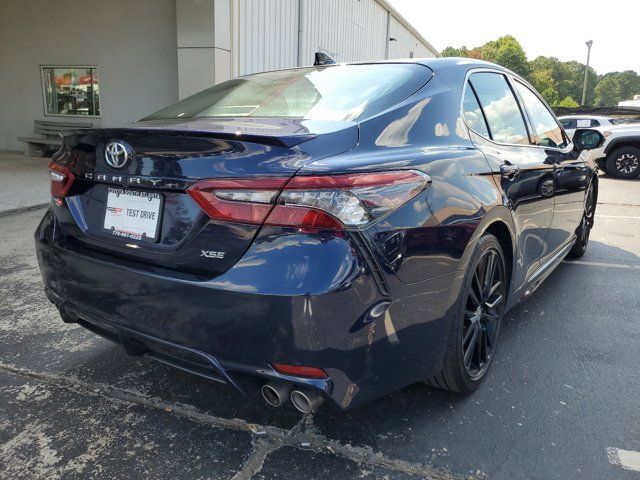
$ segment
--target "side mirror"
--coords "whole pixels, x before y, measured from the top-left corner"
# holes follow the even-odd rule
[[[591,129],[576,129],[574,133],[572,141],[576,150],[589,150],[594,149],[600,147],[604,143],[605,139],[604,135],[597,130]]]

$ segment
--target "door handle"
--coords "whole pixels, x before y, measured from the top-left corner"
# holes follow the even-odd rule
[[[518,166],[516,165],[505,163],[500,166],[500,174],[504,177],[512,179],[516,174],[518,174],[520,170]]]

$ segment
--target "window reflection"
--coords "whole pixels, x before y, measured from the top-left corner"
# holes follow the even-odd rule
[[[484,136],[489,138],[489,133],[478,101],[470,86],[466,85],[463,106],[464,116],[467,123],[471,129]]]
[[[530,144],[524,120],[512,91],[503,75],[494,73],[473,73],[470,77],[470,82],[478,96],[487,120],[492,139],[499,143],[520,144]]]
[[[536,144],[541,146],[562,148],[566,146],[565,140],[561,130],[554,117],[540,99],[527,87],[519,82],[515,82],[516,88],[523,102],[531,123],[536,135]]]
[[[208,117],[281,117],[317,120],[342,120],[353,121],[373,115],[397,103],[419,89],[430,78],[430,70],[418,64],[368,64],[364,65],[343,65],[320,68],[305,68],[268,72],[245,76],[225,82],[191,96],[144,119],[145,120]]]
[[[96,67],[42,67],[42,74],[46,114],[51,115],[94,116],[100,116],[98,71]]]

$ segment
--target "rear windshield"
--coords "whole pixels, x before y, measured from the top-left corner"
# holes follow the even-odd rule
[[[341,65],[318,68],[307,68],[269,72],[240,77],[217,85],[186,98],[143,119],[147,120],[170,119],[183,119],[205,117],[284,117],[317,120],[339,120],[354,121],[373,116],[411,95],[431,78],[431,70],[419,64],[366,64],[362,65]]]

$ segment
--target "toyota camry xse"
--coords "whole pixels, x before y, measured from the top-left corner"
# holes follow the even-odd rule
[[[289,402],[304,413],[316,409],[324,400],[345,410],[421,380],[454,392],[472,392],[484,378],[497,352],[499,325],[506,311],[531,295],[566,255],[580,256],[586,251],[599,187],[587,150],[600,146],[604,138],[597,130],[577,129],[572,143],[536,90],[514,73],[492,64],[468,59],[430,59],[298,68],[239,77],[193,95],[126,128],[80,130],[67,135],[50,164],[52,203],[35,234],[37,253],[47,295],[66,322],[73,322],[122,345],[130,355],[144,355],[259,397],[276,406]]]

